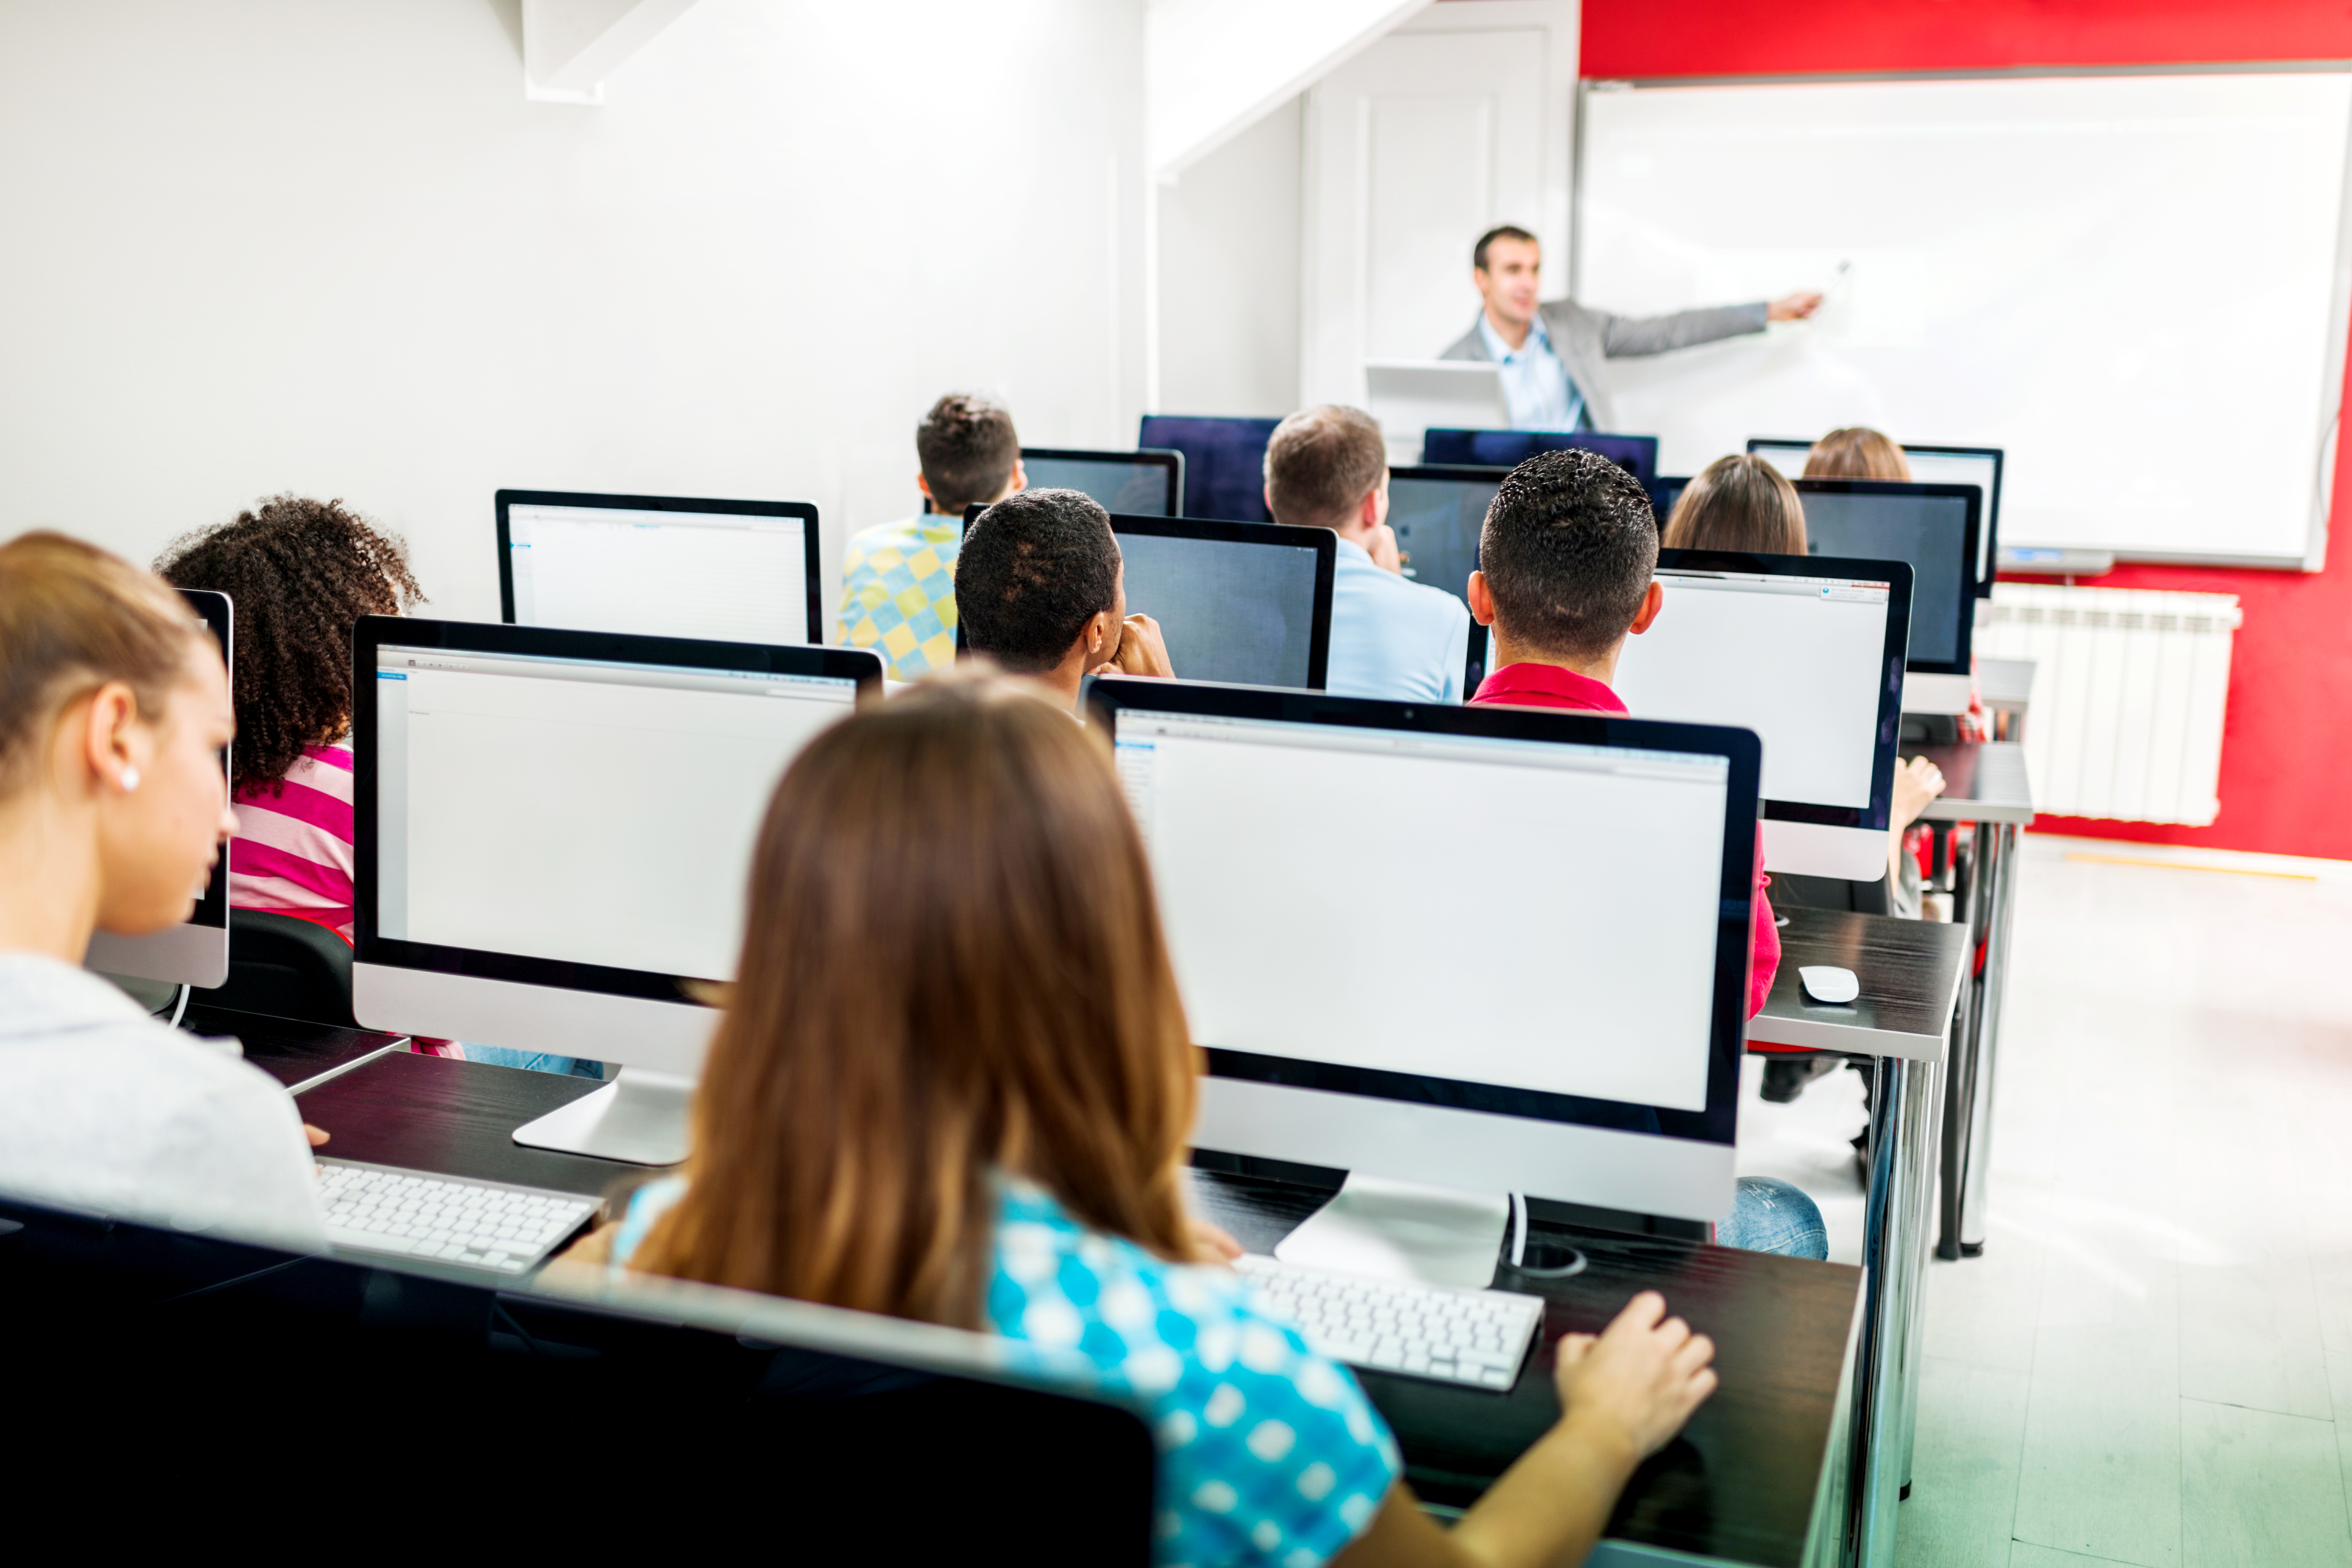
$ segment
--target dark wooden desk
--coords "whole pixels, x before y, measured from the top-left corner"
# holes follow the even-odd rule
[[[1942,1063],[1945,1059],[1969,945],[1967,930],[1955,925],[1834,910],[1790,908],[1780,931],[1781,958],[1766,1006],[1748,1026],[1748,1039],[1860,1055]],[[1810,1002],[1802,994],[1800,968],[1817,963],[1851,969],[1859,981],[1860,994],[1853,1004],[1829,1006]]]
[[[1729,1563],[1796,1566],[1809,1561],[1817,1506],[1833,1520],[1846,1493],[1848,1355],[1862,1306],[1861,1269],[1658,1237],[1626,1236],[1534,1221],[1530,1238],[1570,1243],[1588,1256],[1587,1269],[1565,1280],[1534,1279],[1505,1268],[1496,1284],[1548,1299],[1544,1343],[1506,1396],[1360,1369],[1357,1375],[1397,1434],[1415,1489],[1426,1500],[1461,1507],[1477,1495],[1559,1416],[1549,1346],[1564,1332],[1598,1331],[1641,1289],[1661,1289],[1673,1310],[1716,1340],[1721,1385],[1680,1438],[1643,1468],[1621,1501],[1607,1533],[1617,1541]],[[1198,1208],[1254,1251],[1267,1253],[1336,1189],[1197,1169],[1190,1173]]]
[[[240,1043],[245,1059],[263,1068],[297,1093],[387,1053],[405,1048],[409,1037],[382,1032],[340,1027],[196,1005],[188,1009],[180,1025],[185,1031],[205,1037],[235,1037]]]
[[[299,1095],[303,1119],[331,1135],[322,1155],[429,1172],[600,1196],[646,1173],[646,1167],[520,1145],[510,1136],[517,1127],[604,1086],[597,1080],[395,1051]]]

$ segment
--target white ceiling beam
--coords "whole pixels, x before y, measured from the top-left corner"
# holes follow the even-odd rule
[[[604,80],[693,5],[696,0],[522,0],[525,97],[533,100],[583,104],[602,104]]]
[[[1183,171],[1430,4],[1430,0],[1151,0],[1146,16],[1146,142],[1150,166],[1162,183],[1172,183]]]

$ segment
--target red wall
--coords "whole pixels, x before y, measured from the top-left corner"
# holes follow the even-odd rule
[[[1580,70],[1587,79],[2352,58],[2352,4],[2333,0],[1583,0]],[[2092,581],[2099,586],[2228,592],[2240,596],[2245,620],[2235,639],[2216,824],[2204,829],[2042,817],[2039,828],[2107,837],[2352,859],[2352,442],[2339,442],[2326,569],[2319,574],[2129,564]]]

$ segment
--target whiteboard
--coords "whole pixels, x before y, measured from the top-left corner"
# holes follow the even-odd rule
[[[1573,291],[1588,306],[1636,315],[1822,289],[1830,296],[1814,321],[1658,358],[1610,362],[1616,427],[1659,436],[1661,472],[1690,474],[1755,436],[1797,436],[1862,423],[1920,443],[2005,447],[2002,546],[2074,547],[2146,557],[2319,566],[2347,328],[2343,222],[2352,72],[2285,72],[1589,86],[1583,97]]]

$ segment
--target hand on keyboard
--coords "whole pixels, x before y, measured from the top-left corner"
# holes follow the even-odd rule
[[[1555,1379],[1567,1422],[1592,1424],[1622,1437],[1638,1459],[1656,1451],[1675,1436],[1718,1384],[1710,1364],[1715,1348],[1709,1337],[1694,1333],[1682,1319],[1667,1317],[1664,1299],[1654,1290],[1635,1295],[1601,1335],[1568,1334],[1558,1341]]]

